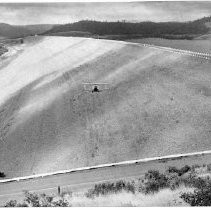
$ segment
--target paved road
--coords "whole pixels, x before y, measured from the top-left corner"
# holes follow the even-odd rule
[[[151,169],[156,169],[160,171],[164,171],[170,166],[174,166],[181,167],[187,164],[189,165],[198,164],[211,163],[211,153],[207,153],[202,155],[200,154],[181,157],[169,158],[134,163],[128,164],[120,164],[115,166],[99,167],[101,168],[96,167],[91,170],[83,170],[69,173],[53,175],[49,176],[23,180],[4,183],[0,183],[0,205],[2,205],[7,201],[11,199],[19,199],[23,197],[23,191],[26,190],[34,192],[38,192],[55,193],[59,185],[62,190],[68,190],[75,191],[89,188],[89,187],[95,183],[104,181],[121,179],[122,178],[134,178],[143,176],[145,172]]]

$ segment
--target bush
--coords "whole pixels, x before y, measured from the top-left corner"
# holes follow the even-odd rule
[[[207,186],[207,185],[210,181],[209,178],[206,178],[198,177],[194,174],[192,173],[190,173],[185,176],[180,179],[182,179],[182,183],[186,186],[195,188],[199,188],[200,189]]]
[[[4,207],[28,207],[28,206],[25,202],[21,204],[19,202],[18,204],[16,200],[12,200],[8,202],[7,202]]]
[[[181,197],[184,201],[188,203],[192,206],[211,206],[211,184],[206,185],[208,186],[198,189],[194,190],[194,193],[183,193],[181,196]]]
[[[168,186],[167,181],[168,183],[168,179],[164,174],[160,174],[159,171],[151,170],[145,174],[145,177],[143,182],[139,187],[139,191],[143,191],[145,194],[158,192],[159,190],[167,187]]]
[[[177,189],[181,184],[184,184],[190,186],[205,186],[202,184],[204,184],[202,180],[196,178],[195,174],[191,171],[191,167],[190,167],[186,165],[180,169],[178,169],[175,167],[169,167],[165,174],[162,174],[158,172],[160,171],[151,170],[146,173],[145,176],[144,180],[140,183],[139,188],[139,192],[144,192],[145,194],[158,192],[161,189],[165,188],[169,188],[173,190]]]
[[[4,207],[17,207],[17,201],[15,200],[11,200],[5,204]]]
[[[41,195],[34,193],[30,193],[26,191],[25,194],[25,198],[23,203],[19,203],[15,200],[12,200],[6,203],[4,207],[64,207],[71,206],[68,201],[66,201],[63,197],[59,197],[57,200],[54,196],[48,196],[45,194],[41,194]]]
[[[38,194],[34,193],[25,192],[25,197],[26,197],[24,201],[30,205],[28,206],[37,207],[41,206],[40,202],[40,198],[39,198]]]
[[[207,167],[207,171],[211,171],[211,164],[208,164]]]
[[[177,173],[170,173],[170,175],[169,173],[167,177],[168,179],[167,184],[170,189],[173,190],[177,189],[182,183],[182,180],[180,176],[179,177]]]
[[[134,182],[126,182],[122,180],[121,180],[114,183],[107,182],[105,183],[95,184],[94,189],[90,189],[86,194],[87,197],[92,198],[95,196],[104,195],[106,195],[110,193],[117,193],[123,191],[123,190],[127,192],[135,193],[135,186]]]

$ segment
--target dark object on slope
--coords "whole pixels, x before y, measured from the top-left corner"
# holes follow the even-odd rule
[[[93,90],[91,91],[94,92],[100,92],[100,89],[99,91],[98,86],[94,86]]]
[[[6,177],[5,173],[1,172],[0,173],[0,178],[2,178]]]
[[[91,93],[96,92],[100,92],[106,90],[110,89],[109,88],[109,84],[107,83],[83,83],[83,89],[86,91],[93,92]]]

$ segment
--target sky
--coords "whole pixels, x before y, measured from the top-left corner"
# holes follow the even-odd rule
[[[211,15],[211,2],[175,2],[157,2],[118,2],[114,3],[110,2],[102,3],[104,2],[86,2],[84,3],[80,2],[76,3],[72,2],[66,3],[0,3],[0,22],[16,25],[41,24],[59,24],[70,23],[85,19],[105,21],[114,21],[121,20],[137,22],[142,21],[153,21],[157,22],[172,21],[188,21]]]

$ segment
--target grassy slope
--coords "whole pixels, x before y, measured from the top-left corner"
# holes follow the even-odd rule
[[[211,149],[210,140],[211,135],[210,128],[211,104],[210,97],[211,93],[210,84],[211,75],[210,70],[210,63],[201,59],[118,42],[78,38],[50,37],[42,40],[25,43],[25,50],[0,71],[0,119],[1,146],[0,151],[0,168],[9,176],[24,175],[110,162],[178,153]],[[109,83],[109,89],[96,94],[84,91],[82,83],[92,81]]]

